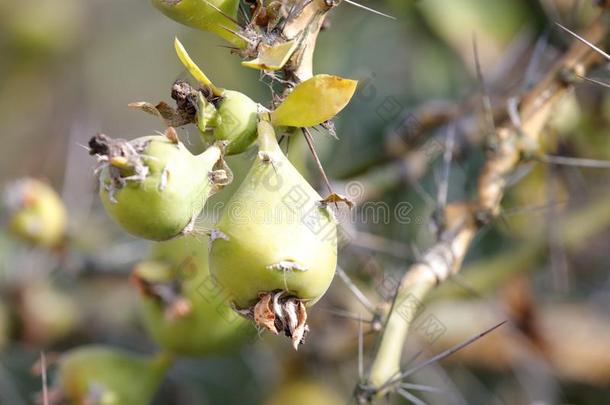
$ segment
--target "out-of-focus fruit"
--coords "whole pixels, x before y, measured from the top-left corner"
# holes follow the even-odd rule
[[[24,287],[21,291],[18,303],[18,312],[21,326],[23,330],[24,339],[30,343],[45,346],[68,336],[78,326],[81,316],[77,304],[72,298],[45,281],[34,281]]]
[[[58,247],[64,242],[67,228],[67,216],[66,209],[59,195],[47,184],[39,180],[31,178],[23,178],[8,185],[5,191],[5,204],[8,210],[9,229],[13,235],[30,243],[50,248]]]
[[[171,358],[164,353],[154,357],[138,355],[107,346],[92,345],[77,348],[64,353],[60,358],[59,363],[57,387],[63,397],[73,404],[126,405],[149,405],[167,369],[171,363]]]
[[[348,401],[342,397],[331,387],[324,384],[319,381],[308,379],[301,379],[303,380],[292,381],[280,386],[276,391],[271,394],[264,404],[267,405],[282,405],[286,404],[295,405],[308,405],[312,404],[319,405],[339,405],[344,404]]]
[[[226,293],[213,282],[208,270],[208,251],[207,238],[197,238],[193,236],[185,236],[171,241],[156,243],[148,261],[141,262],[135,267],[133,277],[141,293],[142,315],[146,327],[153,338],[163,349],[179,355],[196,356],[229,352],[241,347],[247,337],[255,336],[255,330],[246,320],[234,312],[227,301]]]

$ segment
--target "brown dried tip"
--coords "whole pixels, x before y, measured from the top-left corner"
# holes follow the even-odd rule
[[[326,206],[330,203],[345,203],[350,209],[354,207],[354,202],[347,197],[343,195],[336,193],[333,192],[322,200],[320,200],[320,205],[322,206]]]
[[[172,127],[171,126],[167,128],[165,132],[165,136],[173,143],[178,144],[179,142],[179,138],[176,130]]]
[[[271,305],[272,295],[268,293],[261,295],[260,299],[254,307],[253,311],[253,315],[254,319],[256,325],[263,327],[270,331],[276,335],[279,333],[275,325],[275,315],[272,309]]]
[[[259,301],[249,310],[239,312],[245,313],[252,318],[257,326],[268,330],[277,335],[280,331],[284,331],[285,335],[291,338],[294,349],[298,351],[298,346],[303,343],[306,334],[309,330],[307,323],[307,314],[305,306],[302,300],[291,296],[283,297],[284,293],[282,290],[278,292],[262,293],[259,297]]]

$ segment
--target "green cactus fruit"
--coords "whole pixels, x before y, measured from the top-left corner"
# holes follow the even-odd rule
[[[165,354],[161,354],[153,357],[138,355],[111,347],[98,345],[91,345],[77,348],[69,351],[61,356],[57,375],[57,388],[61,395],[71,404],[128,405],[149,405],[167,369],[171,364],[171,357]]]
[[[216,122],[213,133],[216,140],[224,140],[229,141],[226,148],[227,154],[231,155],[241,153],[249,147],[255,142],[257,135],[257,126],[258,104],[242,93],[230,90],[224,90],[220,99],[217,104],[217,114],[215,120]]]
[[[208,272],[208,252],[207,241],[193,236],[185,236],[171,241],[156,243],[150,256],[150,260],[139,263],[134,270],[133,278],[141,293],[142,316],[147,330],[160,347],[175,354],[189,356],[226,353],[241,347],[247,338],[253,336],[256,332],[246,320],[235,313],[228,304],[226,294],[215,285]]]
[[[245,47],[246,43],[240,36],[235,33],[240,29],[236,22],[239,5],[239,0],[152,0],[153,5],[168,17],[182,24],[187,26],[216,34],[240,48]]]
[[[9,184],[5,191],[5,202],[8,209],[9,223],[9,228],[12,234],[21,239],[30,243],[50,248],[61,246],[65,239],[67,227],[67,216],[66,209],[60,197],[47,183],[31,178],[24,178]]]
[[[220,141],[229,141],[226,150],[228,154],[236,154],[242,152],[255,142],[257,130],[257,120],[259,105],[247,96],[239,92],[220,88],[213,84],[207,76],[192,59],[177,37],[174,42],[175,51],[181,62],[190,74],[196,79],[202,90],[198,93],[197,104],[196,123],[204,137],[204,142],[209,138],[205,135],[209,129],[213,129],[213,138]]]
[[[128,142],[120,139],[112,139],[99,133],[90,142],[90,153],[97,155],[99,163],[98,169],[100,185],[100,194],[103,204],[110,216],[128,232],[136,236],[152,240],[166,240],[190,232],[208,197],[221,186],[227,183],[228,176],[226,170],[214,170],[216,165],[223,162],[221,148],[217,145],[210,146],[203,154],[194,156],[174,137],[157,135],[141,137]]]
[[[211,236],[210,270],[220,286],[228,291],[236,308],[254,319],[257,324],[277,333],[282,330],[293,339],[293,345],[297,348],[307,328],[305,305],[311,306],[324,295],[334,277],[337,255],[337,238],[336,221],[332,212],[281,151],[270,123],[261,119],[258,126],[259,154],[243,182],[227,204],[220,220]]]
[[[300,379],[302,380],[292,381],[284,384],[271,394],[264,403],[266,405],[281,405],[285,404],[298,405],[307,405],[311,404],[322,405],[338,405],[345,404],[346,400],[339,395],[333,388],[319,381],[311,379]]]
[[[22,339],[31,344],[39,346],[46,346],[60,341],[73,333],[79,325],[81,318],[80,308],[74,298],[47,281],[41,280],[29,281],[20,291],[19,300],[17,305]]]

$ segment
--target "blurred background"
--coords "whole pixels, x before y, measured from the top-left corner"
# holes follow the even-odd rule
[[[4,227],[0,233],[0,404],[28,404],[41,388],[41,378],[31,370],[43,349],[48,356],[90,343],[105,344],[145,354],[157,351],[140,318],[137,290],[129,280],[133,266],[148,255],[150,243],[129,236],[111,221],[98,200],[93,171],[95,161],[83,146],[95,132],[130,139],[164,130],[157,119],[127,107],[128,102],[169,100],[170,85],[178,78],[187,78],[173,51],[173,37],[178,36],[204,71],[222,87],[239,90],[260,102],[269,103],[271,93],[256,71],[242,67],[217,37],[181,26],[162,15],[146,1],[92,0],[24,0],[0,2],[0,158],[0,184],[9,191],[14,181],[28,176],[42,180],[59,192],[67,211],[69,243],[60,251],[22,242]],[[585,28],[595,14],[591,1],[388,0],[364,3],[397,18],[390,20],[344,3],[333,12],[317,43],[314,71],[358,79],[361,85],[351,103],[335,121],[338,141],[323,130],[313,132],[319,156],[335,188],[359,203],[344,225],[348,240],[340,252],[339,264],[375,305],[390,298],[407,266],[434,241],[434,214],[445,140],[450,127],[456,129],[456,145],[449,178],[449,202],[474,196],[477,174],[484,157],[484,125],[472,45],[474,35],[487,90],[494,108],[536,84],[572,39],[553,23],[558,22],[576,31]],[[601,404],[610,402],[610,174],[609,170],[530,163],[514,178],[500,219],[482,229],[459,275],[439,288],[423,306],[405,357],[422,350],[424,358],[441,351],[506,318],[510,325],[414,375],[413,382],[442,390],[416,393],[425,403],[546,404]],[[371,318],[338,277],[327,295],[310,313],[312,334],[297,354],[285,340],[265,335],[253,339],[231,354],[180,358],[167,374],[154,400],[159,404],[255,404],[296,403],[347,403],[357,382],[358,323],[349,317]],[[610,90],[584,81],[561,104],[545,132],[544,145],[548,154],[610,160]],[[323,190],[321,177],[304,142],[298,138],[290,146],[289,158],[313,184]],[[212,204],[229,198],[254,156],[248,153],[228,160],[237,181],[214,197]],[[194,151],[202,150],[196,128],[179,129],[180,139]],[[376,334],[374,322],[364,324],[369,354]],[[610,82],[606,66],[589,75]],[[203,221],[213,222],[217,213],[209,210]],[[2,209],[2,224],[8,224],[9,209]],[[408,403],[396,395],[391,403]]]

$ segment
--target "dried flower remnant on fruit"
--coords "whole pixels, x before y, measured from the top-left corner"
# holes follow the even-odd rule
[[[307,314],[303,300],[292,296],[287,296],[284,291],[277,291],[268,293],[260,293],[258,302],[253,307],[245,309],[236,308],[236,311],[242,315],[254,321],[257,327],[268,330],[276,335],[283,331],[287,337],[291,339],[294,349],[297,350],[299,345],[304,343],[305,336],[309,331],[309,327],[307,324]]]
[[[228,202],[227,207],[238,206],[243,210],[255,214],[249,219],[247,227],[227,208],[216,225],[216,232],[211,239],[210,262],[210,271],[230,295],[233,306],[240,314],[254,321],[257,326],[278,335],[282,331],[291,338],[296,350],[308,330],[305,306],[311,307],[324,295],[332,280],[336,266],[337,251],[336,220],[331,210],[318,203],[322,198],[290,162],[280,148],[272,126],[262,118],[258,124],[258,138],[259,152],[244,180]],[[287,211],[283,221],[268,221],[268,213],[259,207],[281,207]],[[286,196],[297,189],[307,202],[297,207],[286,200]],[[287,220],[290,216],[303,218],[299,221]]]
[[[220,142],[210,146],[201,154],[193,155],[179,140],[173,127],[169,127],[164,134],[145,136],[129,141],[121,139],[112,139],[100,133],[90,140],[90,153],[97,156],[98,164],[96,171],[100,186],[99,193],[105,208],[109,215],[129,233],[146,239],[162,241],[192,232],[194,228],[194,222],[209,197],[230,182],[231,178],[222,159],[224,147]]]
[[[108,166],[111,182],[106,186],[111,202],[116,203],[115,193],[123,187],[128,180],[140,182],[144,180],[148,173],[148,167],[144,165],[141,155],[148,145],[149,141],[135,142],[129,142],[123,139],[113,139],[104,134],[98,133],[89,140],[90,155],[95,155],[98,160],[98,165],[95,170],[96,174]]]

